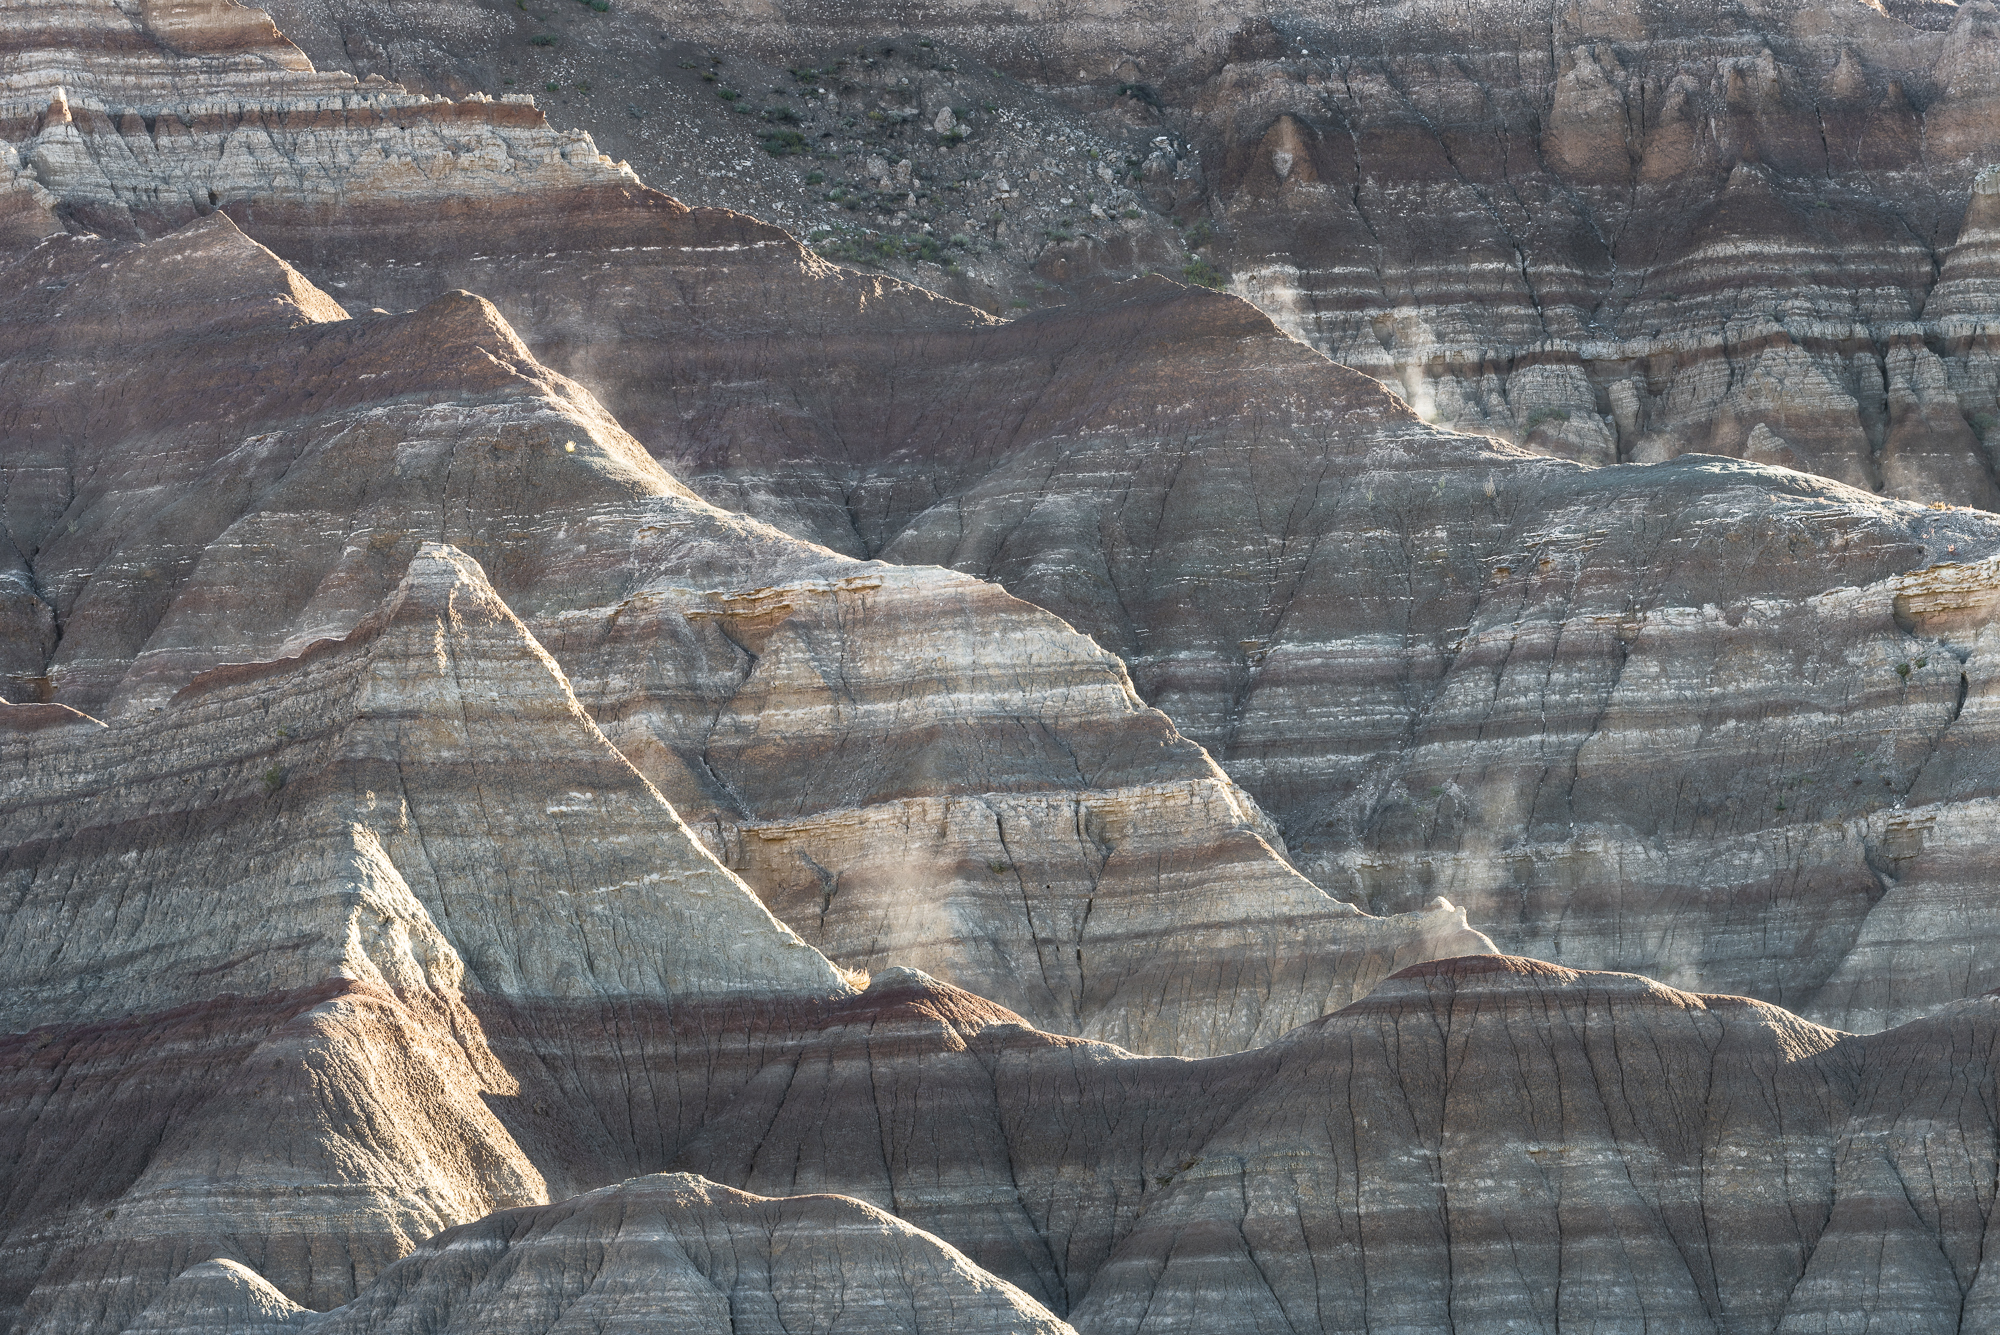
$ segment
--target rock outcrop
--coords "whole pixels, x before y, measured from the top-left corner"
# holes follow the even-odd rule
[[[928,1301],[962,1304],[966,1320],[1067,1321],[1076,1331],[1247,1331],[1326,1323],[1358,1331],[1577,1319],[1613,1329],[1818,1329],[1853,1318],[1942,1330],[1981,1320],[1986,1304],[1984,1183],[1993,1173],[1994,1000],[1985,997],[1876,1037],[1841,1035],[1747,998],[1682,993],[1630,975],[1582,973],[1520,958],[1481,956],[1416,966],[1359,1003],[1260,1051],[1194,1062],[1142,1058],[1034,1033],[989,1006],[914,975],[900,975],[826,1013],[815,1033],[742,1086],[680,1155],[680,1166],[802,1193],[786,1201],[739,1195],[691,1176],[640,1178],[556,1206],[503,1212],[420,1247],[344,1308],[319,1316],[297,1311],[241,1261],[211,1261],[158,1288],[138,1329],[257,1335],[280,1328],[399,1331],[414,1320],[540,1331],[553,1304],[592,1314],[612,1291],[639,1310],[733,1292],[752,1323],[814,1267],[887,1329]],[[921,1233],[827,1191],[887,1202],[957,1248],[961,1258]],[[888,1296],[878,1282],[884,1254],[906,1257]]]
[[[1590,462],[1713,453],[1808,469],[1860,487],[1921,500],[1993,506],[1991,354],[1939,287],[1939,272],[1978,237],[1967,206],[1980,171],[2000,157],[1991,75],[2000,36],[1991,5],[1978,1],[1939,8],[1946,31],[1917,29],[1862,4],[1782,4],[1728,21],[1692,5],[1645,8],[1524,6],[1471,26],[1449,5],[1359,9],[1327,21],[1274,19],[1196,98],[1228,265],[1239,288],[1330,355],[1394,385],[1431,418]]]
[[[1124,741],[1080,748],[1019,733],[1008,674],[939,678],[934,698],[999,691],[981,723],[855,752],[848,695],[820,667],[858,608],[928,628],[943,596],[972,629],[1003,619],[982,587],[775,557],[657,586],[580,572],[641,533],[647,562],[690,560],[673,526],[601,524],[554,576],[544,519],[583,497],[540,490],[532,522],[509,494],[500,527],[455,531],[566,669],[607,734],[794,926],[852,967],[904,960],[997,996],[1039,1022],[1152,1050],[1215,1051],[1275,1036],[1413,957],[1472,948],[1444,898],[1504,945],[1580,965],[1647,969],[1678,985],[1748,992],[1845,1024],[1891,1023],[1982,985],[1979,974],[1923,972],[1893,1006],[1855,992],[1847,957],[1882,933],[1921,952],[1935,927],[1861,925],[1893,882],[1908,901],[1913,831],[1988,800],[1974,773],[1919,794],[1937,810],[1909,818],[1911,787],[1956,712],[1972,642],[1924,635],[1893,615],[1903,580],[1993,551],[1991,524],[1964,511],[1901,509],[1776,472],[1700,463],[1595,474],[1428,428],[1367,383],[1281,336],[1246,307],[1156,278],[1006,324],[894,283],[826,268],[777,231],[715,211],[687,211],[602,167],[602,184],[493,195],[462,158],[428,158],[426,197],[483,198],[477,226],[382,192],[333,216],[274,184],[243,183],[219,205],[352,304],[451,312],[465,345],[543,361],[593,386],[597,402],[708,497],[855,556],[957,566],[1052,610],[1130,663],[1137,692],[1215,756],[1278,824],[1275,831],[1191,751],[1192,788],[1141,767]],[[392,490],[317,561],[341,576],[274,599],[306,610],[255,642],[232,640],[192,591],[149,644],[104,650],[119,708],[143,708],[207,661],[268,659],[358,621],[437,505]],[[1223,922],[1258,923],[1213,974],[1166,967],[1195,997],[1247,977],[1228,1015],[1183,1014],[1177,994],[1076,957],[1093,933],[1128,939],[1115,904],[1192,894],[1226,877],[1241,886]],[[797,757],[743,711],[780,718],[779,682],[823,701],[820,755],[867,791],[767,787],[748,773],[788,774]],[[1703,792],[1626,761],[1659,752],[1654,710],[1707,710]],[[88,620],[63,627],[64,691],[24,673],[20,695],[107,707],[87,683]],[[1337,916],[1270,855],[1283,849],[1325,889],[1370,911],[1430,912],[1375,939]],[[1130,711],[1119,667],[1102,659],[1044,695]],[[110,623],[161,590],[158,565],[139,559],[90,584],[92,603],[150,567],[156,576],[103,608]],[[1339,964],[1300,969],[1282,943],[1307,919],[1323,920]],[[1157,865],[1136,820],[1205,850],[1191,862]],[[487,293],[526,343],[502,342],[452,289]],[[629,664],[674,643],[697,690]],[[942,912],[905,914],[904,885],[947,885]],[[877,702],[863,711],[914,738],[933,720]],[[274,605],[220,564],[215,598]],[[326,528],[313,507],[272,523],[265,540]],[[996,661],[982,629],[933,656]],[[1027,892],[1007,934],[982,941],[994,908]],[[29,324],[44,330],[69,298],[44,285]],[[1949,273],[1975,307],[1982,269],[1971,259]],[[343,477],[397,477],[382,452]],[[578,437],[549,421],[531,429],[539,448]],[[1884,729],[1875,748],[1844,745],[1855,726]],[[569,220],[560,249],[547,245],[547,211]],[[265,433],[273,464],[298,440]],[[379,432],[431,439],[432,421]]]
[[[850,969],[901,959],[986,990],[1046,1024],[1162,1050],[1205,1052],[1245,1047],[1354,998],[1395,967],[1486,943],[1448,906],[1381,923],[1330,899],[1285,864],[1256,806],[1162,716],[1135,699],[1121,663],[1050,616],[966,576],[851,561],[695,501],[577,386],[543,369],[489,304],[459,292],[409,315],[353,318],[218,214],[149,244],[56,237],[15,260],[15,273],[36,275],[4,313],[20,450],[9,457],[9,525],[61,643],[16,689],[130,723],[179,717],[171,702],[202,674],[226,665],[292,659],[363,625],[428,540],[474,554],[615,745],[786,918]]]
[[[1013,321],[824,262],[764,223],[675,203],[522,101],[438,97],[314,69],[265,19],[227,0],[0,7],[0,432],[0,669],[0,1322],[23,1335],[562,1330],[619,1323],[736,1330],[1119,1332],[1594,1326],[1616,1331],[1977,1330],[1992,1314],[1986,1235],[1996,1175],[1990,723],[2000,518],[1874,494],[1970,486],[1992,289],[1983,14],[1771,9],[1739,24],[1771,50],[1718,55],[1663,16],[1356,10],[1309,30],[1183,5],[1119,59],[1185,61],[1208,154],[1226,249],[1284,233],[1305,190],[1370,207],[1364,163],[1410,155],[1401,237],[1422,251],[1456,228],[1453,301],[1514,339],[1516,275],[1547,337],[1493,392],[1561,400],[1605,369],[1567,345],[1610,256],[1569,243],[1620,188],[1606,125],[1656,22],[1661,69],[1710,63],[1722,90],[1658,115],[1713,122],[1665,175],[1723,192],[1696,232],[1655,207],[1649,265],[1689,273],[1693,360],[1608,401],[1659,445],[1607,450],[1577,413],[1518,445],[1444,430],[1241,301],[1163,279],[1071,286],[1069,303]],[[1828,222],[1852,269],[1794,286],[1805,330],[1852,278],[1854,319],[1787,344],[1746,315],[1761,371],[1717,397],[1704,329],[1770,254],[1806,70],[1848,103],[1928,52],[1935,76],[1842,121],[1867,181],[1924,178],[1911,219],[1974,200],[1923,311],[1886,325],[1927,251],[1860,206]],[[1533,120],[1520,245],[1496,268],[1461,181],[1509,168],[1490,131]],[[1004,37],[1047,16],[997,8],[955,39],[1046,80],[1130,15],[1114,4],[1009,57]],[[1316,113],[1250,87],[1295,59],[1341,63],[1358,157],[1347,176]],[[1855,487],[1708,447],[1847,473],[1846,404],[1822,384],[1832,355],[1887,406]],[[866,5],[743,18],[746,44],[811,20],[842,40],[878,21]],[[1443,399],[1453,373],[1394,357],[1367,370]],[[1520,34],[1608,26],[1623,35],[1583,58]],[[1922,172],[1862,161],[1915,116]],[[1428,60],[1464,115],[1435,117],[1408,72]],[[1488,148],[1472,171],[1420,155],[1464,135]],[[1512,42],[1535,54],[1509,71],[1458,54]]]
[[[634,1179],[553,1205],[496,1215],[440,1234],[390,1270],[355,1304],[321,1315],[291,1303],[254,1272],[232,1261],[206,1261],[175,1280],[127,1335],[274,1335],[284,1332],[438,1331],[441,1335],[540,1335],[586,1323],[732,1335],[809,1329],[869,1335],[942,1329],[1000,1335],[1069,1335],[1070,1328],[1012,1286],[973,1266],[947,1244],[861,1202],[820,1195],[774,1200],[744,1194],[682,1174]]]
[[[847,262],[874,264],[1002,310],[1070,299],[1079,277],[1158,270],[1228,284],[1302,339],[1393,387],[1431,420],[1588,462],[1657,461],[1693,451],[1782,464],[1902,498],[1996,507],[1993,300],[1954,290],[1949,273],[1990,248],[1973,200],[2000,153],[1994,122],[2000,17],[1988,0],[1877,6],[1847,0],[1750,6],[1521,4],[1477,16],[1446,0],[1406,5],[1095,6],[1087,14],[1033,5],[698,6],[655,0],[552,24],[440,0],[417,17],[341,0],[282,0],[323,62],[452,88],[481,77],[548,78],[559,115],[623,145],[657,185],[720,203],[732,187]],[[1135,244],[1162,216],[1189,225],[1169,246]]]
[[[1898,1008],[1855,1007],[1844,983],[1819,1001],[1891,881],[1914,869],[1910,836],[1947,811],[1980,812],[1989,790],[1970,770],[1911,789],[1960,709],[1980,612],[1947,637],[1895,612],[1906,590],[1936,579],[1979,582],[2000,530],[1977,512],[1896,504],[1777,469],[1711,458],[1595,471],[1431,429],[1369,382],[1281,336],[1247,306],[1156,278],[1009,323],[931,331],[918,358],[897,342],[822,335],[811,306],[799,321],[817,356],[806,376],[748,319],[698,362],[666,338],[655,307],[610,302],[551,313],[533,295],[506,295],[656,452],[709,497],[856,554],[957,567],[1057,612],[1129,663],[1137,691],[1211,751],[1278,823],[1291,858],[1327,889],[1373,911],[1414,911],[1442,895],[1502,944],[1576,965],[1642,969],[1682,986],[1750,993],[1863,1028],[1898,1021],[1988,984],[1932,971]],[[622,254],[602,261],[691,320],[729,310],[727,278],[694,256],[663,264]],[[519,293],[517,268],[438,255],[433,278]],[[1188,364],[1206,367],[1198,394],[1181,383]],[[1962,943],[1957,926],[1922,941]],[[859,389],[893,383],[887,401]]]

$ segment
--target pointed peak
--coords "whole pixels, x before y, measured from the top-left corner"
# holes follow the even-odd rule
[[[462,289],[454,289],[441,294],[414,312],[414,317],[426,329],[435,333],[477,341],[498,339],[507,354],[524,361],[533,361],[533,355],[505,317],[490,300]]]
[[[301,1329],[316,1313],[292,1301],[254,1269],[228,1258],[215,1258],[193,1266],[172,1280],[135,1323],[127,1328],[127,1335],[272,1335]]]
[[[222,335],[319,325],[347,320],[347,311],[280,257],[242,231],[226,213],[217,210],[149,242],[95,243],[95,261],[86,268],[73,259],[80,272],[67,289],[44,293],[39,283],[0,303],[0,323],[19,321],[39,329],[49,325],[48,304],[57,301],[69,316],[56,325],[64,344],[115,344],[126,357],[134,345],[157,341],[179,343],[194,335]]]
[[[942,992],[949,986],[933,976],[919,969],[905,966],[889,966],[872,975],[864,994],[879,998],[894,994],[913,992]]]
[[[875,1020],[896,1015],[917,1016],[943,1024],[964,1038],[992,1025],[1030,1027],[1024,1018],[1003,1006],[912,967],[891,966],[873,973],[865,990],[850,1002]]]
[[[293,653],[269,660],[222,664],[198,673],[172,697],[177,705],[221,688],[244,684],[292,671],[309,663],[367,644],[391,626],[444,618],[456,629],[504,624],[517,630],[524,646],[544,660],[548,657],[494,589],[478,562],[450,543],[425,542],[413,558],[397,586],[376,609],[342,637],[316,639]]]
[[[449,543],[426,541],[411,560],[388,605],[400,615],[402,610],[447,611],[459,616],[476,607],[492,619],[517,620],[494,589],[480,564],[461,549]]]

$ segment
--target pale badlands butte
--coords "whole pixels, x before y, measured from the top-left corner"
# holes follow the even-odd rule
[[[0,0],[0,1329],[18,1335],[573,1335],[577,1332],[1612,1332],[1819,1335],[2000,1329],[2000,1271],[1985,1271],[2000,1167],[2000,13],[1990,0],[1774,3],[778,3],[545,0]]]

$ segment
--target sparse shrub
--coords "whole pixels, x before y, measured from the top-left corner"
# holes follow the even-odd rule
[[[1225,283],[1224,275],[1205,258],[1196,255],[1183,268],[1182,273],[1187,282],[1219,290]]]
[[[549,47],[556,45],[558,39],[554,34],[540,33],[531,36],[528,40],[531,45]]]
[[[775,157],[780,157],[803,152],[805,145],[804,136],[797,131],[786,129],[771,129],[763,132],[760,136],[760,143],[767,153]]]
[[[285,769],[279,766],[273,765],[262,774],[261,778],[267,797],[276,795],[283,787],[286,781],[287,773]]]

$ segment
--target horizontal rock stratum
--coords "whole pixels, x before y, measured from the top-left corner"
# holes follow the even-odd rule
[[[1989,0],[1762,0],[1758,4],[1517,2],[1256,3],[784,3],[733,5],[627,0],[609,13],[545,22],[460,0],[369,7],[329,0],[272,0],[321,65],[452,91],[545,70],[553,114],[628,152],[654,183],[708,201],[754,199],[824,248],[1005,310],[1070,300],[1094,273],[1186,272],[1245,296],[1300,339],[1396,389],[1430,420],[1593,463],[1710,453],[1785,465],[1903,498],[1994,507],[2000,388],[1994,357],[1994,170],[2000,163],[2000,13]],[[813,142],[810,162],[770,157],[759,141],[775,113]]]
[[[1984,1328],[1996,1144],[1991,707],[2000,516],[1696,449],[1704,407],[1664,371],[1683,435],[1652,464],[1447,430],[1240,299],[1158,277],[1071,285],[1064,305],[1004,321],[897,280],[829,265],[770,224],[665,197],[518,94],[442,96],[314,67],[259,12],[222,0],[0,3],[0,1328],[17,1335],[644,1331],[1427,1332],[1577,1325],[1638,1333]],[[1957,81],[1901,92],[1966,178],[1936,185],[1975,200],[1935,288],[1974,341],[1881,355],[1922,378],[1949,362],[1978,389],[1988,277],[1977,4],[1909,37],[1881,12],[1777,6],[1739,17],[1779,50],[1760,143],[1817,57],[1860,42],[1859,79],[1934,47]],[[1211,91],[1326,34],[1195,4],[1162,11],[1145,59],[1184,59]],[[1134,15],[1109,4],[1066,22],[1029,8],[983,10],[994,61],[1013,32],[1039,31],[1039,78]],[[1242,190],[1280,202],[1318,179],[1316,128],[1296,117],[1257,151],[1292,157],[1276,195],[1249,158]],[[1973,461],[1940,396],[1876,463]],[[1727,168],[1739,240],[1775,215],[1776,150]],[[1424,4],[1313,21],[1405,37],[1466,25]],[[798,15],[723,10],[743,42],[777,41]],[[1602,127],[1579,91],[1542,155]],[[450,27],[456,0],[367,16]],[[1526,9],[1476,35],[1499,47],[1541,21]],[[882,11],[855,3],[814,20],[859,33]],[[1662,61],[1736,60],[1685,37]],[[1435,48],[1379,56],[1398,79]],[[1371,116],[1393,108],[1350,62]]]
[[[1983,1317],[1985,1217],[1977,1184],[1995,1172],[1991,1088],[1996,1002],[1973,1000],[1881,1036],[1846,1036],[1745,998],[1680,993],[1647,980],[1488,955],[1413,967],[1356,1004],[1259,1051],[1197,1062],[1141,1057],[1038,1033],[989,1005],[907,971],[848,1001],[756,1026],[768,1063],[708,1090],[710,1116],[664,1163],[610,1146],[520,1144],[527,1155],[620,1179],[654,1165],[708,1176],[638,1177],[553,1206],[514,1209],[439,1235],[325,1317],[309,1316],[234,1254],[135,1286],[124,1315],[92,1327],[73,1314],[29,1328],[252,1333],[281,1329],[554,1331],[561,1320],[676,1310],[696,1324],[725,1309],[749,1329],[791,1329],[810,1312],[829,1329],[918,1330],[942,1307],[973,1329],[1058,1330],[1057,1311],[1077,1330],[1254,1330],[1319,1323],[1357,1330],[1583,1321],[1612,1330],[1814,1329],[1848,1318],[1929,1328]],[[519,1039],[492,1048],[534,1098],[564,1081],[651,1136],[662,1123],[636,1115],[644,1071],[605,1061],[569,1026],[562,1042],[521,1065]],[[510,1027],[552,1038],[562,1010],[521,1008]],[[662,1031],[625,1012],[626,1053]],[[847,1311],[828,1312],[828,1285],[847,1287]]]

